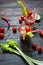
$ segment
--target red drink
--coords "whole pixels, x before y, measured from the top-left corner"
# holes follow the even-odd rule
[[[34,23],[36,19],[35,20],[35,15],[32,13],[31,17],[30,15],[24,18],[25,24],[30,26],[30,25],[34,24]]]

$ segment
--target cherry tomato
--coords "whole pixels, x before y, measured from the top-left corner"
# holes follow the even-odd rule
[[[22,22],[24,20],[24,16],[21,16]]]
[[[2,39],[4,37],[4,33],[0,33],[0,38]]]
[[[36,45],[35,41],[32,45],[32,48],[35,49],[36,49]]]
[[[40,46],[37,47],[38,52],[42,52],[42,47]]]
[[[13,32],[16,32],[16,27],[14,27],[16,26],[12,27]]]
[[[0,27],[0,32],[3,33],[4,33],[5,28],[4,30],[3,26],[1,29]]]
[[[31,28],[28,26],[25,27],[26,31],[27,32],[31,31]]]
[[[30,17],[32,15],[32,11],[29,11],[28,14]]]
[[[19,21],[20,25],[23,21],[22,18],[20,18]]]

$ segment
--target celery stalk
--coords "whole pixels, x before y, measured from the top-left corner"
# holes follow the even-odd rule
[[[26,9],[22,2],[23,1],[18,1],[16,2],[20,5],[22,14],[25,16],[29,15],[28,14]]]
[[[36,65],[40,65],[41,64],[42,65],[43,64],[43,60],[42,62],[37,60],[33,59],[30,57],[24,54],[18,47],[19,46],[14,45],[19,43],[16,42],[15,44],[15,40],[13,45],[11,42],[11,40],[8,40],[7,42],[9,46],[12,46],[17,49],[17,50],[22,57],[29,63],[29,61],[35,63]],[[13,41],[12,40],[12,42],[13,42]]]
[[[31,58],[32,58],[23,53],[18,47],[18,43],[13,40],[7,40],[7,44],[0,44],[0,46],[2,48],[2,50],[11,52],[11,53],[13,52],[21,56],[25,59],[29,65],[35,65],[36,64],[36,65],[43,65],[43,61],[39,61]],[[11,45],[12,47],[10,47]],[[13,48],[15,48],[14,50]],[[12,47],[14,47],[12,48]],[[15,50],[16,49],[16,50]]]
[[[26,60],[29,65],[34,65],[31,61],[29,57],[27,60],[27,58],[23,52],[17,47],[16,48],[22,57]]]

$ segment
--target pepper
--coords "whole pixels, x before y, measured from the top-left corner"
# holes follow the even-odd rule
[[[10,27],[10,23],[7,17],[3,16],[0,18],[5,21],[6,23],[7,21],[8,26],[8,30]]]

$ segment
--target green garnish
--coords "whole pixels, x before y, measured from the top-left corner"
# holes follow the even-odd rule
[[[23,1],[18,1],[16,2],[20,5],[22,14],[25,16],[29,15],[28,14],[26,9],[22,2]]]
[[[6,44],[0,44],[0,46],[3,52],[4,51],[9,51],[11,53],[15,53],[19,55],[18,51],[8,46],[10,45]]]
[[[31,39],[34,35],[31,33],[33,32],[27,32],[27,34]]]
[[[7,40],[7,44],[12,46],[13,48],[13,46],[18,47],[18,45],[16,41],[12,40]]]
[[[14,40],[7,40],[7,44],[10,46],[11,46],[17,50],[22,57],[26,60],[29,65],[34,65],[30,60],[26,58],[23,52],[19,49],[17,45],[18,45],[17,41],[16,44]],[[13,43],[13,44],[12,45],[12,43]]]
[[[23,40],[25,40],[27,35],[31,38],[35,35],[32,34],[32,32],[28,32],[24,31],[23,38]]]
[[[18,52],[19,52],[19,53],[28,62],[29,65],[33,65],[33,64],[31,64],[31,62],[35,63],[36,65],[40,65],[40,63],[43,63],[43,61],[39,61],[31,58],[32,58],[26,55],[18,48],[18,46],[15,45],[19,43],[16,42],[16,44],[13,45],[12,43],[9,45],[9,40],[7,42],[9,46],[12,46],[17,49]],[[11,40],[10,41],[11,42]],[[14,42],[15,42],[15,41]],[[15,47],[16,46],[16,47]]]
[[[35,14],[35,17],[38,22],[41,18],[39,14]]]
[[[39,61],[31,58],[32,58],[26,55],[18,48],[18,43],[13,40],[7,40],[7,44],[1,44],[0,46],[1,46],[2,50],[6,51],[13,52],[23,57],[27,62],[29,65],[35,65],[36,64],[36,65],[43,65],[43,61]],[[10,46],[12,46],[10,47]],[[12,47],[14,47],[12,48]],[[13,49],[13,48],[15,48]]]

